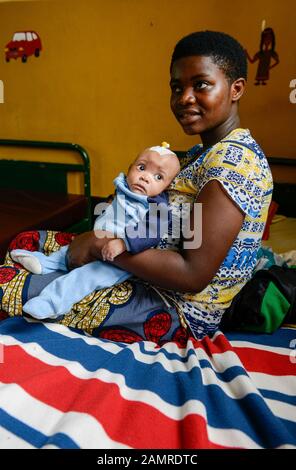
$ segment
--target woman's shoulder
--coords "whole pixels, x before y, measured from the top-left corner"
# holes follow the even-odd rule
[[[262,149],[253,137],[248,129],[238,128],[235,129],[215,145],[211,149],[213,154],[217,153],[218,154],[222,153],[228,155],[234,154],[238,156],[246,153],[249,154],[253,154],[261,158],[265,158],[265,155]]]
[[[198,168],[219,162],[224,165],[239,166],[246,156],[250,161],[260,160],[263,162],[267,163],[265,155],[262,149],[253,137],[248,129],[236,128],[225,137],[211,147],[203,151],[203,146],[199,144],[189,149],[184,160],[185,165],[182,165],[182,168],[188,166],[194,166]]]
[[[248,129],[238,128],[229,133],[226,137],[211,147],[203,151],[202,145],[196,145],[189,150],[186,155],[187,159],[186,165],[182,166],[181,170],[169,188],[183,192],[190,190],[193,193],[198,193],[205,184],[212,179],[227,181],[234,186],[241,185],[252,185],[255,183],[266,190],[272,188],[272,178],[269,166],[266,158],[261,148],[252,136]]]
[[[251,170],[264,173],[269,174],[270,170],[266,157],[262,149],[253,137],[248,129],[243,129],[239,128],[234,130],[223,139],[211,148],[206,159],[204,159],[203,163],[205,167],[222,167],[226,169],[248,175]]]
[[[266,157],[262,149],[255,139],[252,135],[249,129],[238,128],[235,129],[222,139],[219,144],[223,147],[228,147],[237,146],[246,151],[251,152],[261,157]]]

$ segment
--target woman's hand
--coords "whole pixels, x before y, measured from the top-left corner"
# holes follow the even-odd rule
[[[103,247],[110,239],[110,235],[107,231],[105,236],[97,236],[94,231],[89,231],[76,236],[69,246],[67,258],[69,269],[73,269],[75,268],[96,260],[102,259],[101,252]]]

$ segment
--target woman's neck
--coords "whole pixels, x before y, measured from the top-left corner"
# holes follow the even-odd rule
[[[204,150],[214,145],[220,141],[224,138],[231,132],[235,129],[240,127],[240,120],[237,114],[229,117],[229,119],[217,127],[201,134],[200,135],[203,145],[203,150]]]

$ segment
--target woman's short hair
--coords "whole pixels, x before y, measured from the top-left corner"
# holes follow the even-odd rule
[[[175,61],[184,57],[197,55],[210,57],[217,66],[222,69],[231,83],[240,77],[247,79],[247,59],[245,51],[238,41],[226,33],[211,31],[198,31],[190,34],[182,38],[176,45],[172,56],[170,70],[172,69],[172,66]]]

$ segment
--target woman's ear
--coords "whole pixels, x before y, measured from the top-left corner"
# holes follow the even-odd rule
[[[244,78],[239,78],[232,83],[231,88],[232,101],[238,101],[242,96],[245,90],[246,86],[246,79]]]

